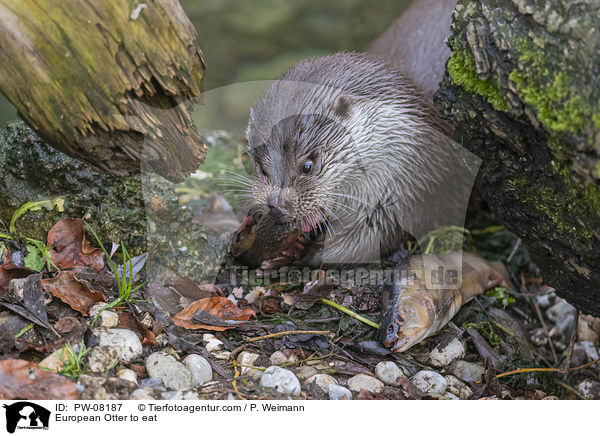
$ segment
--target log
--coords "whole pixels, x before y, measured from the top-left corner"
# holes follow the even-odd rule
[[[105,1],[83,0],[0,0],[0,90],[17,109],[20,116],[43,140],[72,157],[82,160],[100,171],[119,176],[139,174],[141,165],[174,181],[180,181],[201,164],[205,151],[205,145],[193,125],[188,100],[201,94],[205,66],[197,42],[197,33],[177,0],[146,0],[142,3],[120,0]]]
[[[489,0],[460,0],[456,8],[448,44],[453,52],[446,65],[446,74],[435,99],[440,112],[455,126],[454,138],[483,160],[479,179],[482,192],[490,207],[505,224],[525,242],[545,281],[557,289],[557,293],[586,313],[600,315],[600,88],[599,79],[600,51],[600,3],[564,0],[542,2]]]

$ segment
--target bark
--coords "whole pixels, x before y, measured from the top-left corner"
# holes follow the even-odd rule
[[[559,0],[541,1],[461,0],[456,7],[449,44],[452,54],[446,66],[446,75],[436,96],[436,103],[441,112],[455,127],[455,139],[483,159],[480,176],[483,195],[495,213],[525,242],[545,281],[555,287],[558,293],[584,312],[600,315],[600,89],[598,81],[600,63],[599,2],[583,0]]]
[[[138,173],[141,165],[176,182],[196,169],[204,157],[205,147],[193,124],[187,101],[201,93],[204,70],[202,55],[196,44],[196,32],[177,0],[146,0],[142,3],[125,0],[100,1],[87,0],[0,0],[0,90],[17,109],[21,118],[47,142],[70,156],[86,162],[100,171],[121,176]]]

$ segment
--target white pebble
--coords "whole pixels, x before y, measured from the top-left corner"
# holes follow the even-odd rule
[[[360,392],[361,389],[374,393],[379,393],[384,389],[384,385],[381,381],[374,377],[364,374],[357,374],[348,380],[348,386],[351,391],[356,392]]]
[[[143,350],[141,342],[135,333],[126,329],[110,329],[106,330],[100,329],[96,332],[97,334],[100,346],[110,346],[114,347],[120,360],[125,363],[129,363],[141,355]]]
[[[403,372],[394,362],[388,361],[384,361],[377,364],[375,368],[375,373],[377,377],[387,385],[395,385],[398,378],[403,376]]]
[[[118,377],[125,380],[130,381],[137,384],[137,376],[135,372],[130,369],[125,368],[120,370],[117,373],[117,377]]]
[[[446,391],[447,383],[443,376],[436,372],[427,370],[422,370],[413,376],[411,380],[414,385],[421,390],[426,393],[443,395]]]
[[[337,380],[333,377],[327,374],[315,374],[305,381],[305,386],[310,387],[308,388],[316,389],[323,393],[328,394],[330,385],[337,385]]]
[[[194,379],[196,386],[201,386],[206,383],[212,380],[213,377],[212,368],[209,361],[205,358],[197,354],[191,354],[183,359],[183,363],[191,373]]]
[[[460,358],[464,356],[466,351],[463,343],[459,339],[455,337],[448,343],[442,348],[440,346],[441,344],[434,348],[430,354],[430,361],[433,366],[440,367],[444,367],[450,364],[454,360]]]
[[[152,377],[160,378],[167,389],[178,390],[190,390],[194,385],[194,379],[191,372],[181,363],[176,361],[174,357],[162,352],[155,352],[148,356],[146,360],[146,369],[149,376]]]
[[[292,371],[276,366],[271,366],[266,369],[261,378],[260,385],[264,387],[276,389],[279,393],[296,396],[300,395],[301,391],[300,382]]]
[[[329,392],[328,392],[330,400],[352,400],[352,392],[348,389],[342,386],[335,384],[331,384],[329,387]]]

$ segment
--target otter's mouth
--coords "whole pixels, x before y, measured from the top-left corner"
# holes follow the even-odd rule
[[[315,212],[306,217],[301,219],[301,225],[302,231],[308,233],[311,240],[316,239],[319,235],[324,234],[327,226],[327,220],[325,216],[320,212]]]

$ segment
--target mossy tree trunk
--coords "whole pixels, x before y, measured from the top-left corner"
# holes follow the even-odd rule
[[[130,0],[0,0],[0,90],[17,109],[21,118],[51,145],[71,156],[86,162],[98,170],[115,175],[130,175],[140,171],[142,156],[149,169],[175,181],[196,169],[204,157],[205,147],[192,122],[187,101],[201,93],[204,73],[204,66],[195,30],[177,0],[145,0],[141,2]]]
[[[435,100],[442,113],[455,127],[455,139],[483,159],[480,176],[484,196],[492,209],[527,245],[546,282],[554,286],[559,294],[585,312],[600,315],[600,31],[599,23],[600,5],[596,2],[561,0],[539,1],[461,0],[456,7],[449,44],[453,53],[447,64],[447,73]]]

